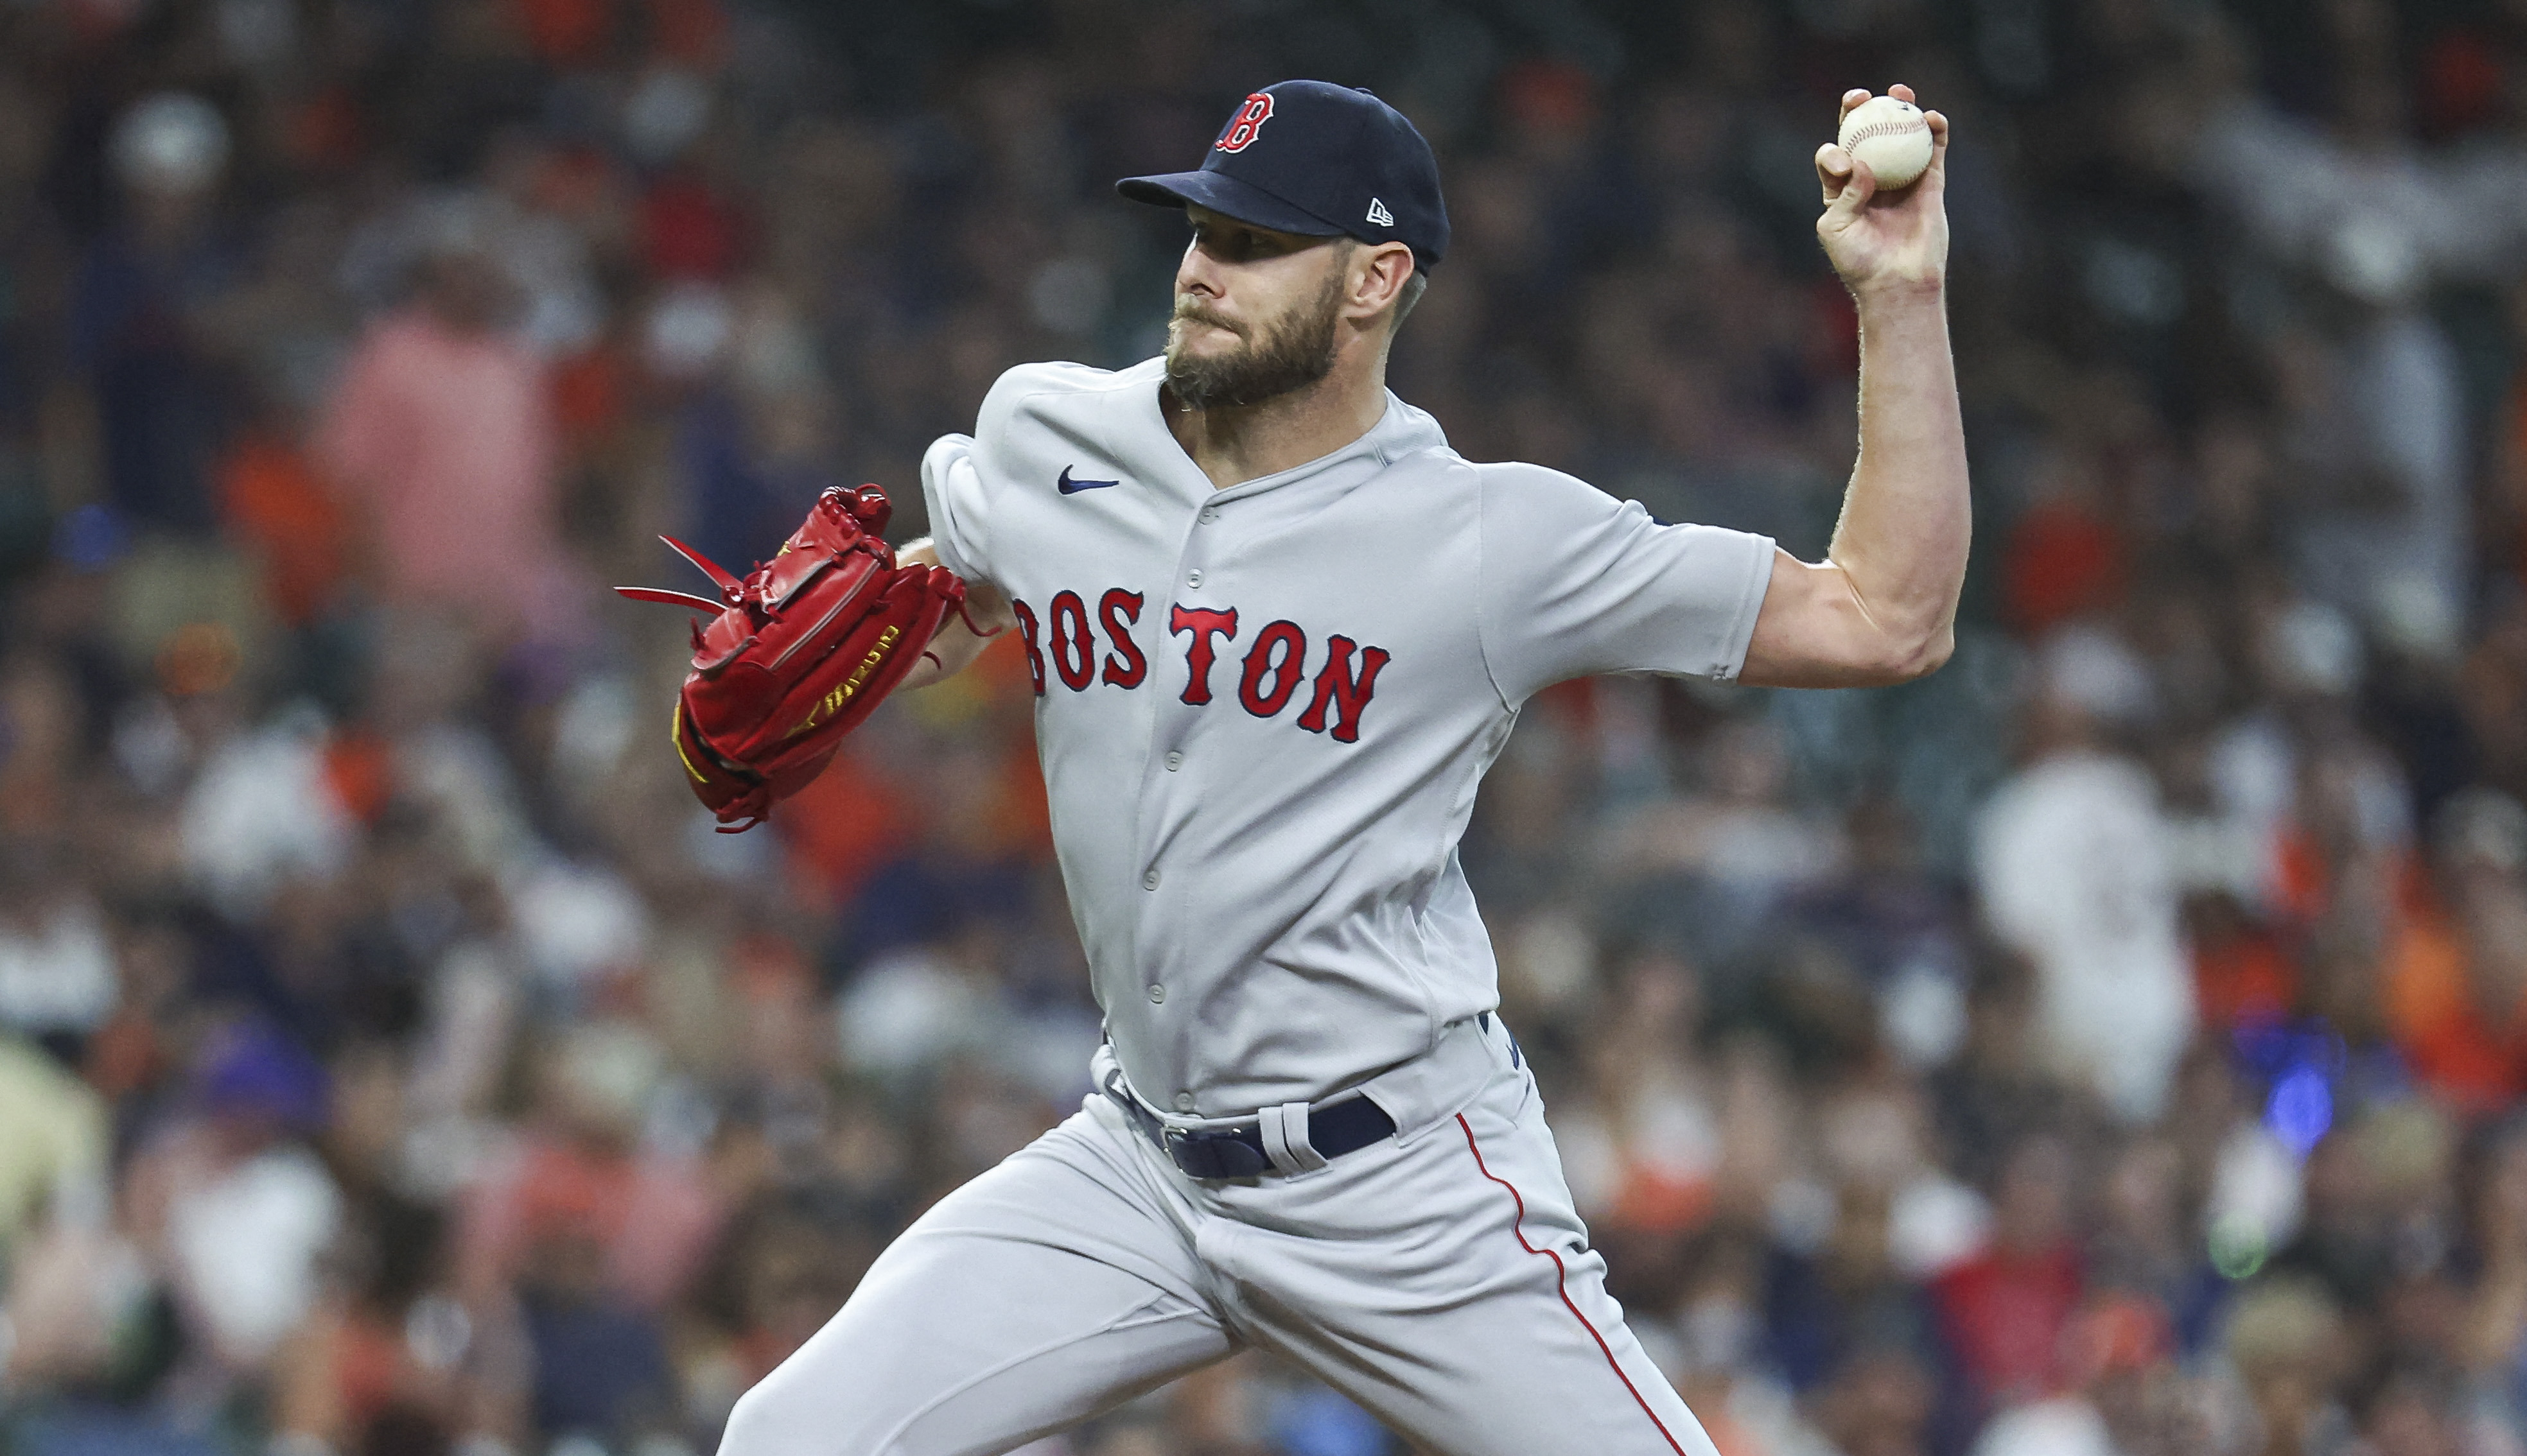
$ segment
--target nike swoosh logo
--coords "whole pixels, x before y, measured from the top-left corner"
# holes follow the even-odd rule
[[[1113,486],[1120,482],[1116,479],[1072,479],[1069,467],[1065,467],[1058,477],[1057,483],[1058,491],[1065,496],[1086,490]]]

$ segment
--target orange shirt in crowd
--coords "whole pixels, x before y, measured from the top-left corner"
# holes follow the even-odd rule
[[[2472,992],[2464,945],[2445,915],[2432,905],[2408,909],[2388,950],[2385,982],[2386,1007],[2398,1048],[2417,1078],[2440,1094],[2466,1108],[2489,1111],[2527,1094],[2527,1006],[2514,1005],[2498,1015],[2488,1015]]]
[[[240,441],[222,462],[217,475],[224,516],[232,531],[255,548],[263,559],[265,589],[272,606],[284,621],[294,625],[308,623],[323,608],[345,571],[346,527],[339,505],[301,451],[269,436],[256,433]]]

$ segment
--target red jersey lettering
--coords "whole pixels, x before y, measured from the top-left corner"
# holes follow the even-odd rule
[[[1222,634],[1233,639],[1237,630],[1237,614],[1235,610],[1189,609],[1180,605],[1170,607],[1169,634],[1191,632],[1192,639],[1187,649],[1189,679],[1180,700],[1189,705],[1202,705],[1211,702],[1210,675],[1214,659],[1213,634]]]
[[[1046,692],[1046,667],[1040,645],[1040,627],[1036,612],[1022,600],[1013,600],[1011,606],[1019,626],[1033,690],[1038,697]]]
[[[1103,681],[1128,689],[1138,687],[1147,676],[1147,661],[1131,635],[1130,627],[1138,621],[1146,598],[1140,593],[1113,588],[1104,593],[1099,606],[1100,618],[1113,649],[1106,658],[1101,676]]]
[[[1253,715],[1264,718],[1274,717],[1287,704],[1303,675],[1307,646],[1304,631],[1289,621],[1275,621],[1263,628],[1245,658],[1239,691],[1241,704]]]
[[[1054,666],[1063,683],[1073,691],[1084,690],[1092,680],[1095,649],[1084,602],[1076,592],[1064,589],[1054,597],[1051,604],[1051,642]]]
[[[1334,709],[1335,719],[1331,736],[1339,742],[1355,742],[1359,739],[1361,718],[1373,694],[1376,677],[1391,656],[1383,649],[1373,646],[1363,648],[1347,637],[1335,635],[1328,640],[1329,659],[1316,677],[1312,703],[1297,721],[1299,727],[1315,733],[1326,730],[1328,708]],[[1356,677],[1351,667],[1354,650],[1360,653],[1360,666]]]

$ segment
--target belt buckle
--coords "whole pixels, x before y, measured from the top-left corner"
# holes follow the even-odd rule
[[[1211,1180],[1261,1176],[1271,1168],[1268,1160],[1260,1149],[1225,1130],[1188,1130],[1169,1127],[1164,1131],[1165,1147],[1172,1162],[1190,1178]]]

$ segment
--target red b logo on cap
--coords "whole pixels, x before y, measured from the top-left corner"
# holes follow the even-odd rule
[[[1215,145],[1216,150],[1232,153],[1240,152],[1253,143],[1263,124],[1272,115],[1273,98],[1265,92],[1249,94],[1244,104]]]

